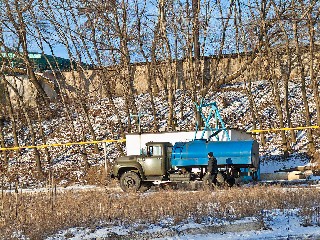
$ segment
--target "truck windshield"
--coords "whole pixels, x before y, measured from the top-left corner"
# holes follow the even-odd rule
[[[151,156],[162,156],[162,147],[160,146],[149,146],[148,151],[148,155]]]

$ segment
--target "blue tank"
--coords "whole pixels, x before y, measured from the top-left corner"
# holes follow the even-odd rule
[[[217,158],[217,162],[220,167],[232,164],[238,167],[252,167],[258,169],[259,167],[259,147],[258,142],[253,140],[235,141],[208,141],[200,139],[202,140],[195,140],[188,142],[178,142],[173,146],[171,160],[171,165],[177,167],[190,167],[207,166],[208,162],[208,158],[207,156],[208,152],[213,152],[214,156]]]

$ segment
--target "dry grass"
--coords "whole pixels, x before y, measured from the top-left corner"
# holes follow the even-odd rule
[[[106,223],[112,223],[116,225],[136,223],[156,223],[163,219],[170,217],[177,223],[191,218],[197,222],[202,222],[206,219],[222,218],[227,219],[235,219],[248,216],[259,216],[263,210],[300,208],[306,220],[312,218],[312,210],[319,205],[320,191],[315,189],[305,188],[300,188],[285,190],[274,186],[267,187],[236,188],[214,192],[201,191],[197,192],[177,191],[164,191],[145,194],[139,194],[111,193],[107,191],[92,191],[55,193],[51,191],[44,193],[7,193],[3,192],[0,201],[0,238],[7,239],[12,238],[13,231],[19,231],[32,239],[42,239],[46,236],[62,229],[78,226],[93,227],[97,224]]]

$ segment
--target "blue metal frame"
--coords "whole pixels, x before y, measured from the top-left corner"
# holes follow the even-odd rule
[[[231,139],[223,121],[217,106],[216,102],[215,102],[204,104],[202,99],[199,106],[195,103],[197,110],[200,114],[205,124],[205,126],[202,132],[201,139],[203,139],[204,135],[207,130],[212,130],[210,131],[214,133],[207,139],[209,141],[212,136],[215,136],[217,141],[219,141],[218,133],[221,131],[224,131],[227,137],[227,141],[231,141]],[[205,107],[211,107],[209,111],[209,113],[207,117],[203,114],[202,109]],[[217,125],[213,128],[210,124],[210,120],[214,117],[216,124]],[[196,127],[195,138],[196,140],[196,136],[199,129],[199,124],[200,123],[196,122]],[[221,127],[219,127],[219,122],[221,125]]]

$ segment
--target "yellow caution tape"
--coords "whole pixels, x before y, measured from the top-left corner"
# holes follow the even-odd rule
[[[0,151],[12,150],[27,149],[31,149],[35,148],[39,149],[43,148],[52,147],[66,146],[77,145],[94,144],[103,143],[120,142],[124,142],[127,140],[125,139],[120,139],[118,140],[104,140],[96,141],[78,142],[60,143],[49,144],[33,146],[24,146],[14,147],[4,148],[0,148]]]
[[[258,130],[260,129],[253,130],[249,130],[246,132],[253,133],[270,132],[278,131],[295,130],[313,129],[315,129],[320,128],[320,126],[308,126],[306,127],[299,127],[289,128],[285,128],[269,129],[264,129]]]

